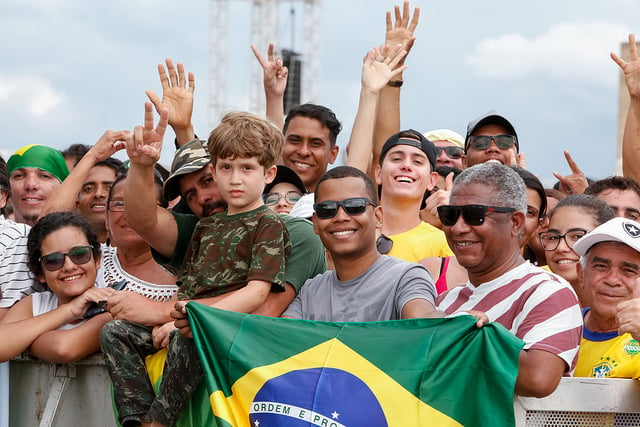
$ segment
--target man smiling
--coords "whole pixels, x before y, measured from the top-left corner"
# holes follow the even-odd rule
[[[382,221],[382,209],[377,205],[375,186],[369,177],[358,169],[348,166],[341,166],[332,169],[322,176],[316,188],[313,221],[315,231],[332,257],[335,268],[306,281],[299,293],[282,317],[329,321],[373,321],[420,317],[440,317],[433,305],[435,290],[431,277],[423,266],[379,254],[376,248],[376,229]]]
[[[437,297],[437,307],[448,314],[471,310],[484,311],[490,321],[497,321],[526,343],[520,357],[520,367],[515,390],[517,395],[542,397],[554,392],[563,374],[573,371],[579,342],[582,322],[577,297],[566,281],[525,261],[520,254],[519,240],[524,230],[527,206],[524,183],[517,173],[509,167],[494,163],[484,163],[467,169],[457,177],[451,192],[450,205],[439,206],[438,211],[448,241],[460,265],[467,269],[469,280],[465,285],[453,288]]]
[[[452,254],[441,231],[420,219],[420,210],[426,191],[432,190],[439,175],[434,171],[436,162],[436,150],[433,144],[420,133],[414,130],[406,130],[392,135],[385,143],[381,151],[380,162],[375,171],[377,183],[380,187],[380,203],[383,208],[385,216],[382,226],[382,232],[384,236],[380,239],[389,243],[380,245],[381,252],[412,262],[416,262],[427,257],[448,256]]]
[[[333,164],[340,148],[336,145],[336,140],[342,126],[332,111],[326,107],[313,104],[303,104],[290,110],[285,120],[283,131],[285,139],[282,156],[284,164],[296,172],[300,177],[309,191],[314,192],[319,179],[327,170],[329,164]]]
[[[503,116],[493,111],[491,111],[471,121],[468,125],[465,141],[465,153],[464,160],[467,167],[489,161],[497,162],[508,166],[516,164],[517,157],[519,150],[519,143],[514,126]]]

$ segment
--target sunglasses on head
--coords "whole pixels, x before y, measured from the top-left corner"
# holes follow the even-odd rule
[[[462,158],[463,154],[463,149],[459,147],[455,146],[448,146],[446,147],[435,147],[436,151],[436,157],[439,157],[443,151],[444,151],[447,156],[452,159],[458,159]]]
[[[65,261],[65,257],[68,256],[73,263],[77,265],[82,265],[87,263],[92,259],[93,249],[91,246],[76,246],[66,253],[56,252],[46,255],[40,257],[39,260],[44,268],[49,271],[56,271],[63,267]]]
[[[461,214],[465,223],[472,226],[478,226],[484,223],[487,212],[507,213],[514,212],[516,209],[509,207],[503,207],[472,204],[468,205],[445,205],[437,207],[439,218],[444,226],[453,226],[458,220]]]
[[[358,197],[356,198],[349,198],[342,201],[325,201],[314,204],[314,210],[318,218],[323,219],[327,219],[335,217],[338,211],[339,207],[343,207],[344,212],[351,216],[363,214],[366,211],[367,203],[375,207],[377,205],[368,198]]]
[[[490,145],[492,141],[495,143],[498,148],[503,150],[510,149],[515,145],[516,139],[514,135],[479,135],[475,136],[470,136],[468,140],[468,146],[470,146],[477,150],[486,150]]]
[[[291,204],[295,204],[302,197],[302,193],[295,191],[290,191],[285,193],[280,193],[274,192],[263,195],[263,200],[266,205],[273,205],[278,203],[283,197],[287,203]]]

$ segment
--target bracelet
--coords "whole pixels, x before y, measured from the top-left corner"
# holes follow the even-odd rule
[[[403,81],[401,80],[392,80],[387,83],[387,85],[393,87],[400,87],[403,85]]]

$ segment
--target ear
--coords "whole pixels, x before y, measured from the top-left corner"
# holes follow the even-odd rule
[[[437,172],[433,171],[432,171],[429,178],[429,183],[427,189],[428,191],[433,190],[438,181],[439,177],[439,175]]]
[[[518,211],[512,213],[511,217],[512,229],[514,235],[520,236],[524,232],[526,216],[524,212]]]
[[[265,184],[269,184],[270,183],[274,180],[277,172],[277,167],[274,164],[265,171]]]
[[[583,279],[584,275],[584,271],[582,267],[582,264],[581,259],[576,265],[576,269],[578,280],[579,285],[577,285],[581,288],[584,288],[584,281]]]
[[[338,148],[337,144],[330,148],[330,156],[329,163],[332,164],[334,163],[337,157],[339,150],[339,146]]]
[[[379,205],[374,208],[374,212],[375,220],[376,220],[375,225],[377,229],[381,229],[383,221],[383,210],[382,206]]]
[[[381,177],[381,166],[378,164],[376,164],[374,173],[375,175],[375,181],[377,185],[381,185],[382,184]]]
[[[106,210],[105,223],[105,229],[108,231],[110,231],[110,213],[109,209]]]
[[[315,212],[313,212],[311,220],[313,225],[313,229],[315,233],[315,234],[319,235],[318,224],[318,219],[316,216]]]
[[[465,152],[462,157],[462,164],[467,168],[469,167],[467,154]]]
[[[7,203],[8,196],[8,192],[6,191],[0,191],[0,209],[5,208]]]

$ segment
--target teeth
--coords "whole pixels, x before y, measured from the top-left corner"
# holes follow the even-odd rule
[[[333,235],[341,236],[351,234],[355,231],[352,230],[347,230],[343,231],[337,231],[330,233]]]
[[[294,164],[297,168],[304,169],[308,169],[312,167],[309,164],[297,162],[294,162]]]
[[[496,159],[491,159],[489,160],[488,160],[484,163],[494,163],[501,164],[503,163]]]
[[[555,263],[560,264],[570,264],[578,262],[574,260],[569,260],[563,259],[565,260],[560,260]]]
[[[473,242],[457,242],[456,245],[459,246],[468,246],[473,244]]]
[[[398,176],[397,178],[396,176],[396,181],[405,183],[409,183],[413,182],[413,179],[409,177],[403,176]]]
[[[31,198],[26,198],[25,200],[29,202],[39,202],[40,200],[41,199]]]
[[[63,279],[65,281],[72,281],[77,279],[81,277],[81,275],[79,274],[71,276],[70,276]]]

